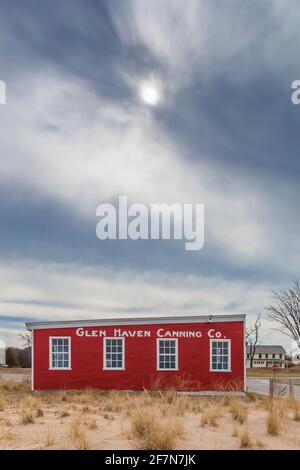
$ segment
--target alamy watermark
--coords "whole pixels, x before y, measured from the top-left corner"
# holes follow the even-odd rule
[[[181,204],[175,203],[170,205],[165,203],[159,204],[150,204],[150,208],[143,204],[139,203],[134,203],[128,206],[128,200],[127,196],[121,195],[118,199],[118,206],[108,203],[102,203],[97,207],[96,216],[100,218],[96,227],[96,234],[99,240],[124,240],[128,239],[135,240],[185,240],[185,250],[190,251],[201,250],[204,245],[204,204]]]
[[[294,80],[291,85],[291,89],[294,90],[291,96],[291,100],[294,105],[296,105],[300,104],[300,80]]]
[[[0,104],[6,104],[6,85],[4,81],[0,80]]]

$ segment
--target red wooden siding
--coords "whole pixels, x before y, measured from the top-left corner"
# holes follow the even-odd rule
[[[236,387],[243,391],[244,385],[244,323],[240,321],[230,321],[211,323],[192,323],[113,326],[83,327],[90,333],[94,330],[105,330],[107,337],[114,336],[114,330],[129,331],[146,330],[151,332],[151,337],[125,337],[125,370],[103,370],[103,337],[81,337],[76,334],[77,328],[39,329],[34,329],[34,390],[84,389],[88,388],[111,389],[138,390],[145,388],[174,388],[184,390],[215,390]],[[157,371],[157,349],[156,344],[158,329],[163,329],[167,331],[202,331],[202,338],[178,338],[178,371]],[[231,339],[231,372],[210,372],[210,340],[208,333],[211,329],[221,333],[221,338]],[[71,336],[71,370],[49,370],[49,340],[50,336]]]

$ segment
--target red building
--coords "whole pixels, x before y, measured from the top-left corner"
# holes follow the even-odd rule
[[[172,388],[180,390],[197,390],[206,391],[232,389],[245,390],[245,315],[228,315],[224,316],[158,317],[154,318],[113,319],[55,322],[40,322],[26,323],[26,328],[32,332],[32,390],[70,390],[90,388],[131,390]]]

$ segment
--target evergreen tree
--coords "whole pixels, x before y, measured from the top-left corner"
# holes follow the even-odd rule
[[[18,356],[16,352],[16,349],[11,347],[7,347],[9,348],[6,348],[6,363],[8,367],[20,367],[20,362],[18,358]]]

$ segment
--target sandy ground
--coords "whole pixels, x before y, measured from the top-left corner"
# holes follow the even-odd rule
[[[172,392],[157,394],[87,391],[83,392],[31,394],[27,382],[6,381],[0,382],[0,449],[112,449],[116,450],[145,448],[150,449],[240,449],[242,444],[242,436],[246,434],[246,446],[255,449],[300,449],[300,403],[296,404],[290,400],[275,400],[274,405],[280,412],[278,436],[268,434],[267,426],[270,406],[270,399],[252,395],[245,399],[234,398],[235,405],[243,409],[246,416],[242,425],[234,418],[232,408],[233,398],[178,397]],[[150,432],[151,425],[155,431]]]

